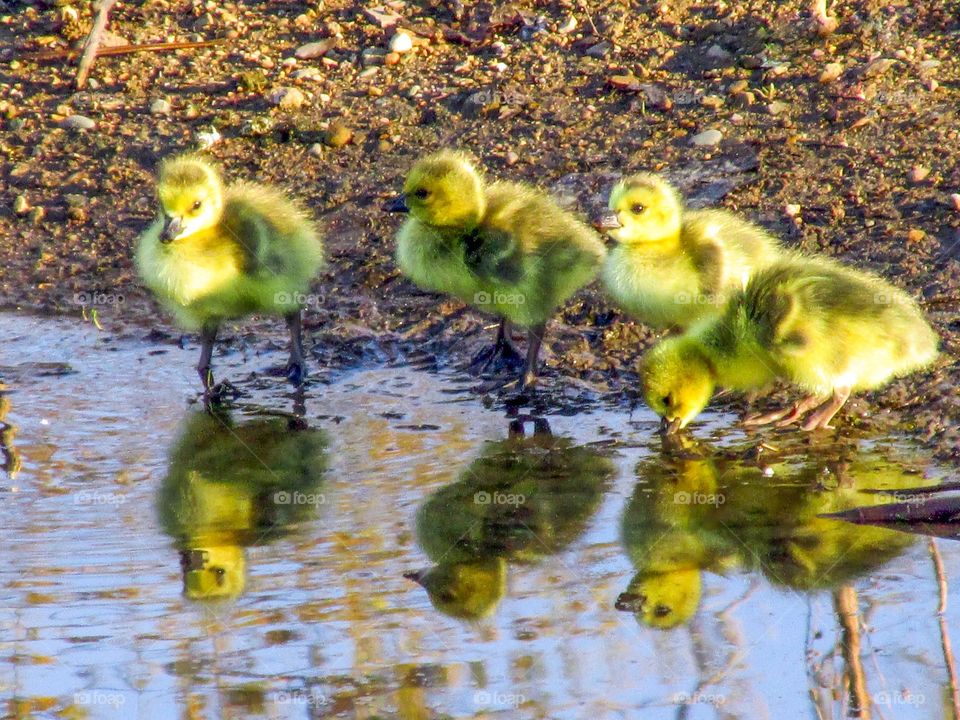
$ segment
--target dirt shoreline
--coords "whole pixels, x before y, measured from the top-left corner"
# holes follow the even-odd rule
[[[841,27],[827,39],[815,35],[800,3],[644,4],[559,2],[467,3],[460,18],[449,3],[394,3],[378,15],[349,2],[271,4],[223,3],[208,11],[203,5],[118,3],[109,28],[126,42],[224,38],[212,49],[102,57],[91,73],[97,87],[74,93],[72,66],[26,59],[26,53],[67,45],[89,27],[89,10],[43,2],[0,2],[0,200],[0,306],[79,315],[78,294],[122,295],[125,301],[97,307],[105,329],[139,327],[177,333],[135,280],[130,248],[153,214],[152,174],[159,157],[196,147],[200,134],[216,129],[221,138],[209,151],[234,178],[254,178],[286,187],[315,213],[327,237],[328,263],[306,315],[307,335],[320,365],[341,367],[402,357],[423,367],[463,365],[489,337],[490,319],[418,290],[398,276],[391,258],[398,219],[381,211],[382,199],[397,191],[404,171],[423,150],[453,144],[475,154],[495,176],[534,182],[577,201],[584,213],[596,206],[618,174],[648,169],[666,172],[701,203],[717,202],[763,224],[793,248],[824,253],[883,275],[920,298],[943,340],[944,360],[936,369],[855,399],[842,416],[840,428],[896,427],[925,441],[940,458],[960,463],[960,318],[960,206],[960,63],[955,53],[960,24],[947,3],[907,4],[842,3],[835,8]],[[548,330],[544,401],[563,412],[594,403],[633,403],[636,361],[655,335],[613,310],[595,285],[567,305]],[[278,323],[257,320],[244,325],[238,338],[279,348],[284,333]],[[416,47],[396,58],[385,56],[398,26],[410,33]],[[333,47],[324,57],[296,59],[297,48],[324,39]],[[709,128],[723,133],[717,145],[695,146],[692,137]],[[288,87],[303,95],[300,107],[276,105]],[[88,131],[62,127],[72,114],[91,119]],[[478,381],[479,392],[492,403],[501,397]],[[740,410],[744,401],[732,396],[716,402]]]

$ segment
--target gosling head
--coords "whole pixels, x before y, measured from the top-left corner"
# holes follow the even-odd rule
[[[664,340],[648,352],[642,363],[641,376],[644,395],[649,406],[664,419],[666,432],[671,434],[685,427],[705,408],[712,396],[715,388],[714,373],[709,361],[697,347],[680,337]]]
[[[163,223],[160,239],[162,243],[168,243],[214,226],[219,221],[223,208],[223,187],[218,171],[202,159],[190,156],[183,156],[164,161],[160,168],[157,191]]]
[[[404,185],[402,203],[398,203],[390,209],[409,211],[413,217],[427,225],[443,228],[472,228],[479,224],[485,210],[485,203],[482,178],[477,170],[463,155],[450,151],[442,151],[417,162],[407,175]]]
[[[632,580],[628,589],[617,598],[615,606],[617,610],[632,612],[640,622],[647,626],[663,630],[675,628],[687,622],[694,614],[699,604],[701,596],[701,575],[698,568],[681,568],[665,572],[640,572]]]
[[[649,174],[639,174],[620,181],[612,190],[609,200],[609,213],[604,217],[603,227],[618,243],[631,244],[654,243],[675,240],[680,236],[682,201],[676,190],[662,178]]]
[[[184,593],[189,598],[195,600],[207,600],[235,598],[243,593],[246,580],[246,560],[243,548],[237,545],[227,544],[223,545],[205,545],[201,547],[190,547],[181,551],[180,556]]]

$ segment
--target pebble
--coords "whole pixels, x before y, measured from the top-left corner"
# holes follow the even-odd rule
[[[585,53],[588,56],[596,58],[602,58],[609,54],[612,49],[612,44],[606,41],[602,41],[588,48]]]
[[[926,180],[930,173],[930,169],[923,166],[917,165],[912,167],[908,174],[909,181],[913,184],[921,184]]]
[[[292,73],[292,77],[295,79],[301,79],[313,81],[320,81],[323,79],[323,75],[319,69],[310,67],[311,68],[301,68]]]
[[[338,120],[331,123],[327,131],[324,136],[324,142],[329,146],[335,148],[339,148],[349,144],[353,137],[353,131],[346,124]]]
[[[830,63],[827,64],[819,77],[818,82],[822,84],[829,84],[837,80],[843,72],[843,65],[839,63]]]
[[[691,137],[691,143],[696,146],[711,146],[719,144],[723,138],[721,131],[714,129],[708,129]]]
[[[771,115],[776,116],[781,114],[788,110],[788,106],[786,103],[779,101],[773,101],[767,105],[767,112]]]
[[[303,105],[306,100],[304,93],[297,88],[293,87],[281,87],[271,92],[268,99],[273,103],[284,109],[293,110],[298,109]]]
[[[403,31],[399,31],[391,37],[388,48],[389,46],[389,51],[401,54],[408,52],[413,49],[413,40],[409,33]]]
[[[953,208],[955,211],[960,212],[960,193],[953,193],[950,197]]]
[[[82,131],[93,130],[96,126],[95,121],[88,117],[77,114],[66,117],[62,122],[62,126],[66,128]]]
[[[576,29],[578,24],[576,18],[572,15],[567,17],[563,23],[558,27],[558,33],[565,35],[572,33]]]
[[[718,44],[714,44],[706,51],[706,56],[712,60],[724,62],[728,61],[732,57],[730,53]]]
[[[744,107],[752,106],[755,102],[755,96],[753,92],[747,91],[743,91],[732,95],[731,96],[731,100],[738,105]]]
[[[921,229],[915,228],[911,228],[908,232],[907,236],[907,240],[914,243],[919,242],[925,239],[926,233]]]
[[[794,204],[790,203],[785,205],[784,209],[785,213],[788,217],[795,218],[799,216],[802,208],[800,204]]]
[[[388,52],[384,57],[384,61],[386,65],[391,66],[398,64],[400,62],[401,56],[398,52]]]
[[[150,113],[156,115],[168,115],[172,112],[172,107],[170,103],[163,99],[155,99],[150,106]]]
[[[896,60],[889,58],[879,58],[871,62],[870,62],[864,71],[864,76],[867,78],[871,78],[878,77],[886,73],[892,66],[896,64]]]
[[[301,45],[295,52],[295,57],[299,59],[312,59],[322,57],[332,50],[336,48],[337,44],[336,38],[327,38],[322,40]]]
[[[13,205],[13,210],[16,215],[26,215],[31,209],[25,195],[18,195],[15,199]]]
[[[728,88],[728,94],[733,95],[747,91],[749,87],[748,81],[742,79],[732,82]]]
[[[716,110],[724,105],[724,99],[717,95],[705,95],[700,100],[700,104],[705,107]]]
[[[310,146],[309,152],[313,155],[317,157],[322,157],[324,153],[324,146],[320,143],[315,143]]]

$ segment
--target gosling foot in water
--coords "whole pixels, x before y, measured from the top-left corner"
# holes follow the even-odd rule
[[[290,337],[290,355],[285,372],[286,379],[296,387],[301,386],[307,375],[303,353],[302,338],[301,311],[299,310],[285,317]]]
[[[526,361],[523,375],[521,379],[521,389],[525,390],[533,388],[537,381],[538,375],[539,354],[546,327],[545,323],[530,328],[528,332],[528,341]]]
[[[495,374],[506,371],[513,372],[518,372],[523,363],[522,358],[509,337],[510,333],[509,323],[505,320],[501,320],[498,329],[496,340],[494,344],[483,349],[475,355],[470,364],[470,370],[479,374],[483,374],[490,371]]]

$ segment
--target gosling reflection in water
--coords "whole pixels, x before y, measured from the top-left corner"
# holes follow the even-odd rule
[[[532,563],[561,550],[581,535],[598,506],[615,468],[610,460],[594,448],[574,445],[570,440],[552,436],[544,419],[531,418],[535,430],[532,437],[524,437],[522,418],[511,423],[511,438],[486,444],[479,457],[464,470],[456,482],[433,493],[417,513],[416,530],[420,546],[435,566],[404,575],[425,588],[434,607],[448,616],[474,621],[492,613],[505,594],[509,563]]]
[[[931,483],[916,471],[894,463],[876,453],[859,453],[851,446],[836,448],[833,457],[792,455],[762,463],[721,457],[692,444],[682,448],[671,442],[662,455],[640,463],[637,468],[638,482],[622,521],[622,540],[637,572],[616,602],[617,609],[633,613],[645,625],[666,630],[686,623],[699,607],[703,570],[722,575],[735,570],[761,572],[771,583],[799,590],[832,589],[868,573],[905,551],[912,542],[908,536],[881,528],[860,527],[818,516],[852,507],[887,502],[899,490]]]
[[[246,548],[269,542],[287,533],[294,524],[313,518],[323,498],[320,490],[326,468],[328,440],[322,431],[308,428],[301,417],[263,416],[237,421],[224,409],[190,413],[170,453],[168,472],[159,489],[157,499],[159,517],[165,532],[174,539],[181,559],[184,594],[194,600],[232,599],[243,593],[246,583]]]

